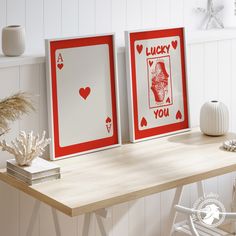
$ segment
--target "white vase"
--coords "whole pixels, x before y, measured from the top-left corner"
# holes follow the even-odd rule
[[[221,102],[217,101],[212,101],[205,103],[202,107],[200,113],[200,128],[203,133],[207,135],[214,136],[219,136],[223,135],[227,133],[229,128],[229,112],[227,106]]]
[[[3,53],[7,56],[19,56],[23,54],[25,50],[25,29],[23,26],[17,25],[12,25],[5,27],[2,31],[2,49]]]

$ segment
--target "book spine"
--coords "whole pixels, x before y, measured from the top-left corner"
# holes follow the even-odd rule
[[[21,168],[17,168],[16,166],[9,162],[7,162],[7,169],[10,168],[10,169],[20,173],[26,177],[29,178],[30,178],[32,177],[28,174],[30,173],[28,173],[22,169]]]
[[[7,173],[13,177],[29,185],[31,185],[44,182],[48,181],[53,180],[59,179],[61,176],[60,174],[56,174],[47,176],[42,178],[34,179],[29,179],[14,171],[10,169],[7,169]]]
[[[12,169],[10,170],[14,170],[14,171],[19,173],[25,177],[30,179],[41,178],[49,175],[58,174],[60,173],[60,168],[58,167],[50,170],[44,171],[43,171],[36,173],[33,174],[24,170],[24,169],[17,167],[11,163],[9,162],[7,162],[7,168]]]
[[[60,174],[56,174],[48,177],[42,178],[41,178],[33,180],[32,180],[30,185],[38,184],[41,183],[54,180],[62,178],[61,177],[61,175]]]

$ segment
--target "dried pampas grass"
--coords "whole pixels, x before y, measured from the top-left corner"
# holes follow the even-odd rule
[[[18,119],[24,114],[26,114],[35,109],[29,95],[23,92],[18,93],[2,100],[0,100],[0,135],[2,135],[9,130],[9,123]]]

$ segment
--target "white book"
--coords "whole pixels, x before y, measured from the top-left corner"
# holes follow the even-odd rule
[[[39,178],[29,179],[17,172],[15,172],[15,171],[8,168],[7,169],[7,174],[8,174],[17,179],[29,185],[37,184],[40,183],[53,180],[60,179],[61,176],[60,173],[50,175]]]
[[[7,160],[7,170],[8,168],[14,171],[19,173],[25,177],[29,179],[41,178],[45,176],[56,174],[59,174],[60,172],[60,167],[53,163],[49,161],[45,160],[41,158],[38,158],[34,159],[31,166],[20,166],[16,163],[15,159]]]

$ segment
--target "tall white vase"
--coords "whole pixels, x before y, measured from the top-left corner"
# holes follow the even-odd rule
[[[229,112],[227,106],[221,102],[217,101],[211,101],[204,104],[201,109],[200,116],[200,128],[203,133],[207,135],[214,136],[219,136],[223,135],[227,133],[229,128]]]
[[[7,56],[19,56],[23,54],[25,50],[25,29],[23,26],[17,25],[12,25],[5,27],[2,31],[2,49],[3,53]]]

